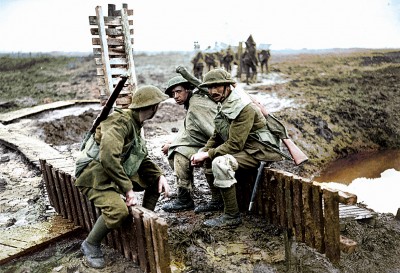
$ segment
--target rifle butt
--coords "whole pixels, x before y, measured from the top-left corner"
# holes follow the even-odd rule
[[[282,139],[283,142],[286,146],[294,161],[296,165],[300,165],[308,161],[308,158],[300,149],[291,139]]]

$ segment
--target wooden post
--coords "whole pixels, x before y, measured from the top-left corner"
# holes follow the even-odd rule
[[[146,252],[146,248],[145,233],[142,218],[143,213],[137,208],[133,207],[131,207],[131,213],[133,216],[134,220],[135,228],[137,232],[136,234],[138,250],[138,258],[140,267],[143,271],[148,272],[149,268],[148,269],[148,264]]]
[[[313,247],[315,246],[314,237],[313,217],[312,219],[313,212],[312,201],[312,193],[311,189],[312,183],[307,181],[303,179],[302,182],[302,189],[303,211],[304,216],[305,238],[305,242],[308,246]]]
[[[326,256],[330,259],[333,264],[339,264],[340,260],[340,235],[339,212],[339,196],[338,192],[333,191],[324,189],[323,192],[324,205],[325,217],[325,250]]]
[[[320,253],[324,253],[325,251],[324,225],[322,198],[322,192],[319,185],[312,185],[313,211],[313,223],[314,229],[315,247]]]
[[[302,191],[302,186],[301,181],[298,177],[294,177],[292,182],[293,186],[293,212],[294,224],[296,240],[300,242],[305,242],[305,236],[303,222],[304,224],[303,212]]]

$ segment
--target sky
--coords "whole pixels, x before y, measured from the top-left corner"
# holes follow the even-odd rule
[[[400,0],[248,0],[244,1],[208,0],[195,1],[185,0],[131,0],[127,1],[83,0],[0,0],[0,52],[37,52],[60,51],[70,52],[74,51],[87,52],[92,51],[91,38],[88,16],[96,14],[95,10],[96,6],[102,6],[105,15],[109,4],[116,4],[116,8],[120,9],[123,3],[127,3],[129,8],[134,10],[133,21],[134,21],[134,51],[193,51],[194,41],[198,41],[201,49],[214,46],[216,42],[234,45],[246,40],[251,33],[257,44],[270,44],[271,50],[296,49],[355,48],[400,48]]]

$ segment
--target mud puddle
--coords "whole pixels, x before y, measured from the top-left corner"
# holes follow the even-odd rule
[[[359,153],[333,162],[322,172],[320,176],[313,180],[321,182],[327,182],[332,187],[356,194],[358,198],[358,202],[364,204],[369,208],[380,213],[391,213],[395,215],[400,207],[400,201],[397,194],[400,190],[400,150],[388,150],[369,153]]]

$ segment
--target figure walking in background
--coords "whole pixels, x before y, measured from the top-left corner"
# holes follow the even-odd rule
[[[270,51],[271,50],[266,50],[264,49],[260,51],[258,55],[260,63],[261,71],[261,73],[263,73],[263,69],[265,66],[265,72],[266,74],[269,73],[269,68],[268,64],[270,56],[271,56]]]

